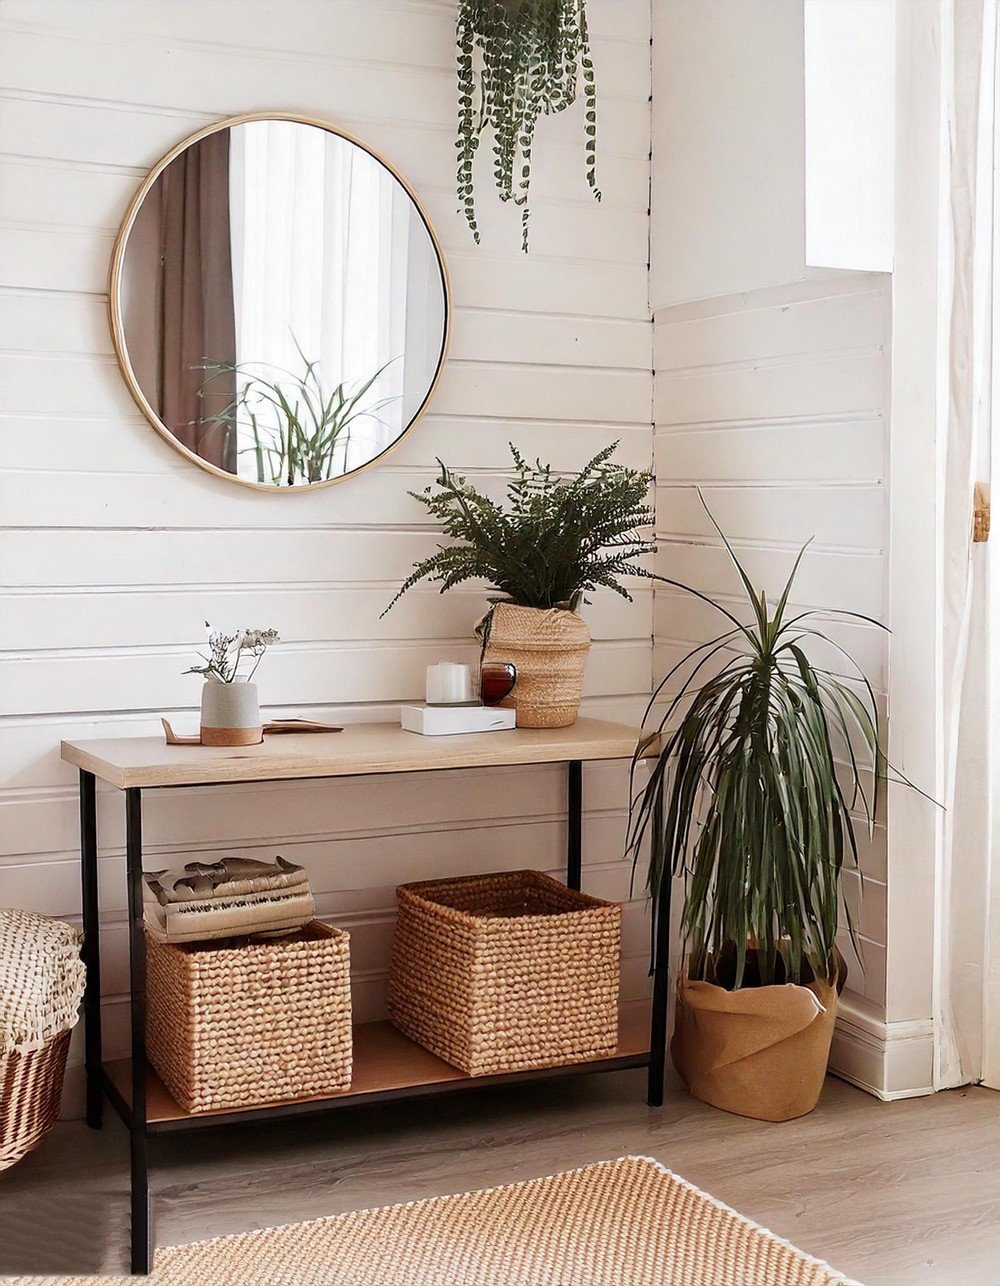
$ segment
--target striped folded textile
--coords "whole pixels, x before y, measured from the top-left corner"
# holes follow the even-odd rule
[[[216,863],[189,862],[179,871],[145,872],[146,893],[143,914],[148,928],[163,941],[176,943],[242,936],[272,936],[297,930],[314,916],[315,904],[305,869],[278,856],[274,863],[231,857]]]

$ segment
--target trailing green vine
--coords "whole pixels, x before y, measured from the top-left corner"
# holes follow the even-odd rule
[[[512,201],[522,208],[522,248],[528,250],[531,157],[536,124],[540,115],[562,111],[576,101],[580,84],[584,100],[586,179],[597,201],[602,197],[596,181],[596,84],[588,37],[585,0],[460,0],[457,30],[458,116],[458,156],[457,189],[461,206],[477,244],[480,239],[474,199],[474,166],[482,132],[492,126],[494,177],[501,200]]]

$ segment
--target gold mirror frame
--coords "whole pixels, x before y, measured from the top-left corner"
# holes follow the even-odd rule
[[[440,241],[425,209],[410,184],[384,156],[351,134],[321,119],[284,111],[267,111],[230,117],[207,126],[184,138],[162,156],[145,177],[129,204],[115,240],[109,269],[108,306],[112,340],[119,367],[132,398],[155,431],[176,450],[203,470],[238,485],[271,494],[297,494],[331,486],[357,476],[384,459],[409,433],[425,413],[440,381],[450,344],[452,302],[450,279]],[[121,305],[122,271],[128,239],[140,208],[151,189],[168,165],[192,145],[211,135],[241,124],[269,120],[289,121],[320,128],[360,148],[385,168],[399,184],[413,203],[429,236],[439,268],[444,298],[444,319],[441,350],[434,374],[423,400],[407,426],[398,437],[378,454],[349,472],[325,480],[288,487],[280,487],[239,477],[203,459],[179,441],[158,416],[141,389],[128,353]]]

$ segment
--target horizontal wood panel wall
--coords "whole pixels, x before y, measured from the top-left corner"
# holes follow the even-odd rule
[[[440,657],[473,658],[469,632],[485,605],[481,591],[412,593],[382,622],[378,615],[414,560],[434,548],[435,532],[407,493],[433,480],[437,455],[492,489],[503,485],[508,440],[568,470],[617,437],[622,461],[645,468],[651,461],[651,325],[648,314],[649,14],[648,0],[592,0],[589,9],[599,87],[599,206],[586,189],[582,108],[542,121],[535,149],[531,255],[520,253],[518,213],[491,195],[489,157],[482,157],[479,248],[455,208],[454,4],[447,0],[171,0],[4,0],[0,49],[0,583],[0,901],[74,919],[79,916],[75,777],[57,758],[59,738],[154,733],[160,712],[191,724],[199,696],[197,679],[181,676],[207,619],[275,625],[285,640],[258,675],[268,710],[354,719],[392,719],[396,702],[421,696],[424,666]],[[452,357],[430,412],[385,464],[335,488],[300,497],[256,495],[188,466],[140,418],[116,369],[105,319],[107,259],[127,199],[151,164],[182,136],[219,117],[271,107],[296,110],[338,123],[384,153],[411,180],[440,232],[455,289]],[[551,767],[410,780],[160,793],[145,808],[151,863],[231,852],[286,856],[309,865],[321,913],[352,930],[356,1008],[363,1019],[380,1014],[395,882],[447,873],[533,866],[558,872],[565,855],[565,774]],[[586,610],[595,637],[585,703],[590,714],[635,721],[651,684],[652,594],[641,586],[632,605],[602,595]],[[586,768],[585,888],[628,901],[629,873],[621,858],[626,778],[616,765]],[[125,1052],[127,1023],[121,799],[99,792],[107,921],[105,971],[109,1054]],[[626,912],[626,990],[639,995],[646,989],[643,905],[638,901]]]
[[[853,610],[882,620],[885,610],[886,467],[890,321],[888,276],[855,274],[657,310],[654,316],[654,397],[658,558],[659,571],[742,611],[739,582],[698,496],[698,489],[758,583],[777,594],[786,579],[798,546],[813,538],[796,580],[798,606]],[[862,846],[864,898],[860,922],[866,968],[863,977],[845,941],[841,944],[852,970],[849,984],[857,1003],[885,1012],[886,866],[884,819]],[[719,634],[715,613],[697,599],[657,586],[654,607],[654,681],[658,683],[689,647]],[[887,655],[886,636],[875,627],[831,618],[822,627],[859,660],[884,707]],[[861,883],[853,874],[846,879],[848,897],[857,905]],[[823,658],[835,667],[840,663],[833,648]]]

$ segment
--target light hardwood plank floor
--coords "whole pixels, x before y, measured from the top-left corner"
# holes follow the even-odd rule
[[[695,1102],[674,1082],[663,1110],[645,1107],[643,1073],[624,1072],[346,1112],[312,1120],[151,1141],[157,1242],[164,1245],[525,1179],[625,1154],[650,1155],[732,1206],[869,1286],[998,1286],[1000,1282],[1000,1095],[975,1088],[886,1105],[831,1077],[816,1113],[779,1126],[733,1117]],[[0,1176],[0,1274],[124,1271],[127,1239],[127,1148],[125,1131],[109,1111],[99,1134],[76,1122],[61,1123],[38,1152]]]

